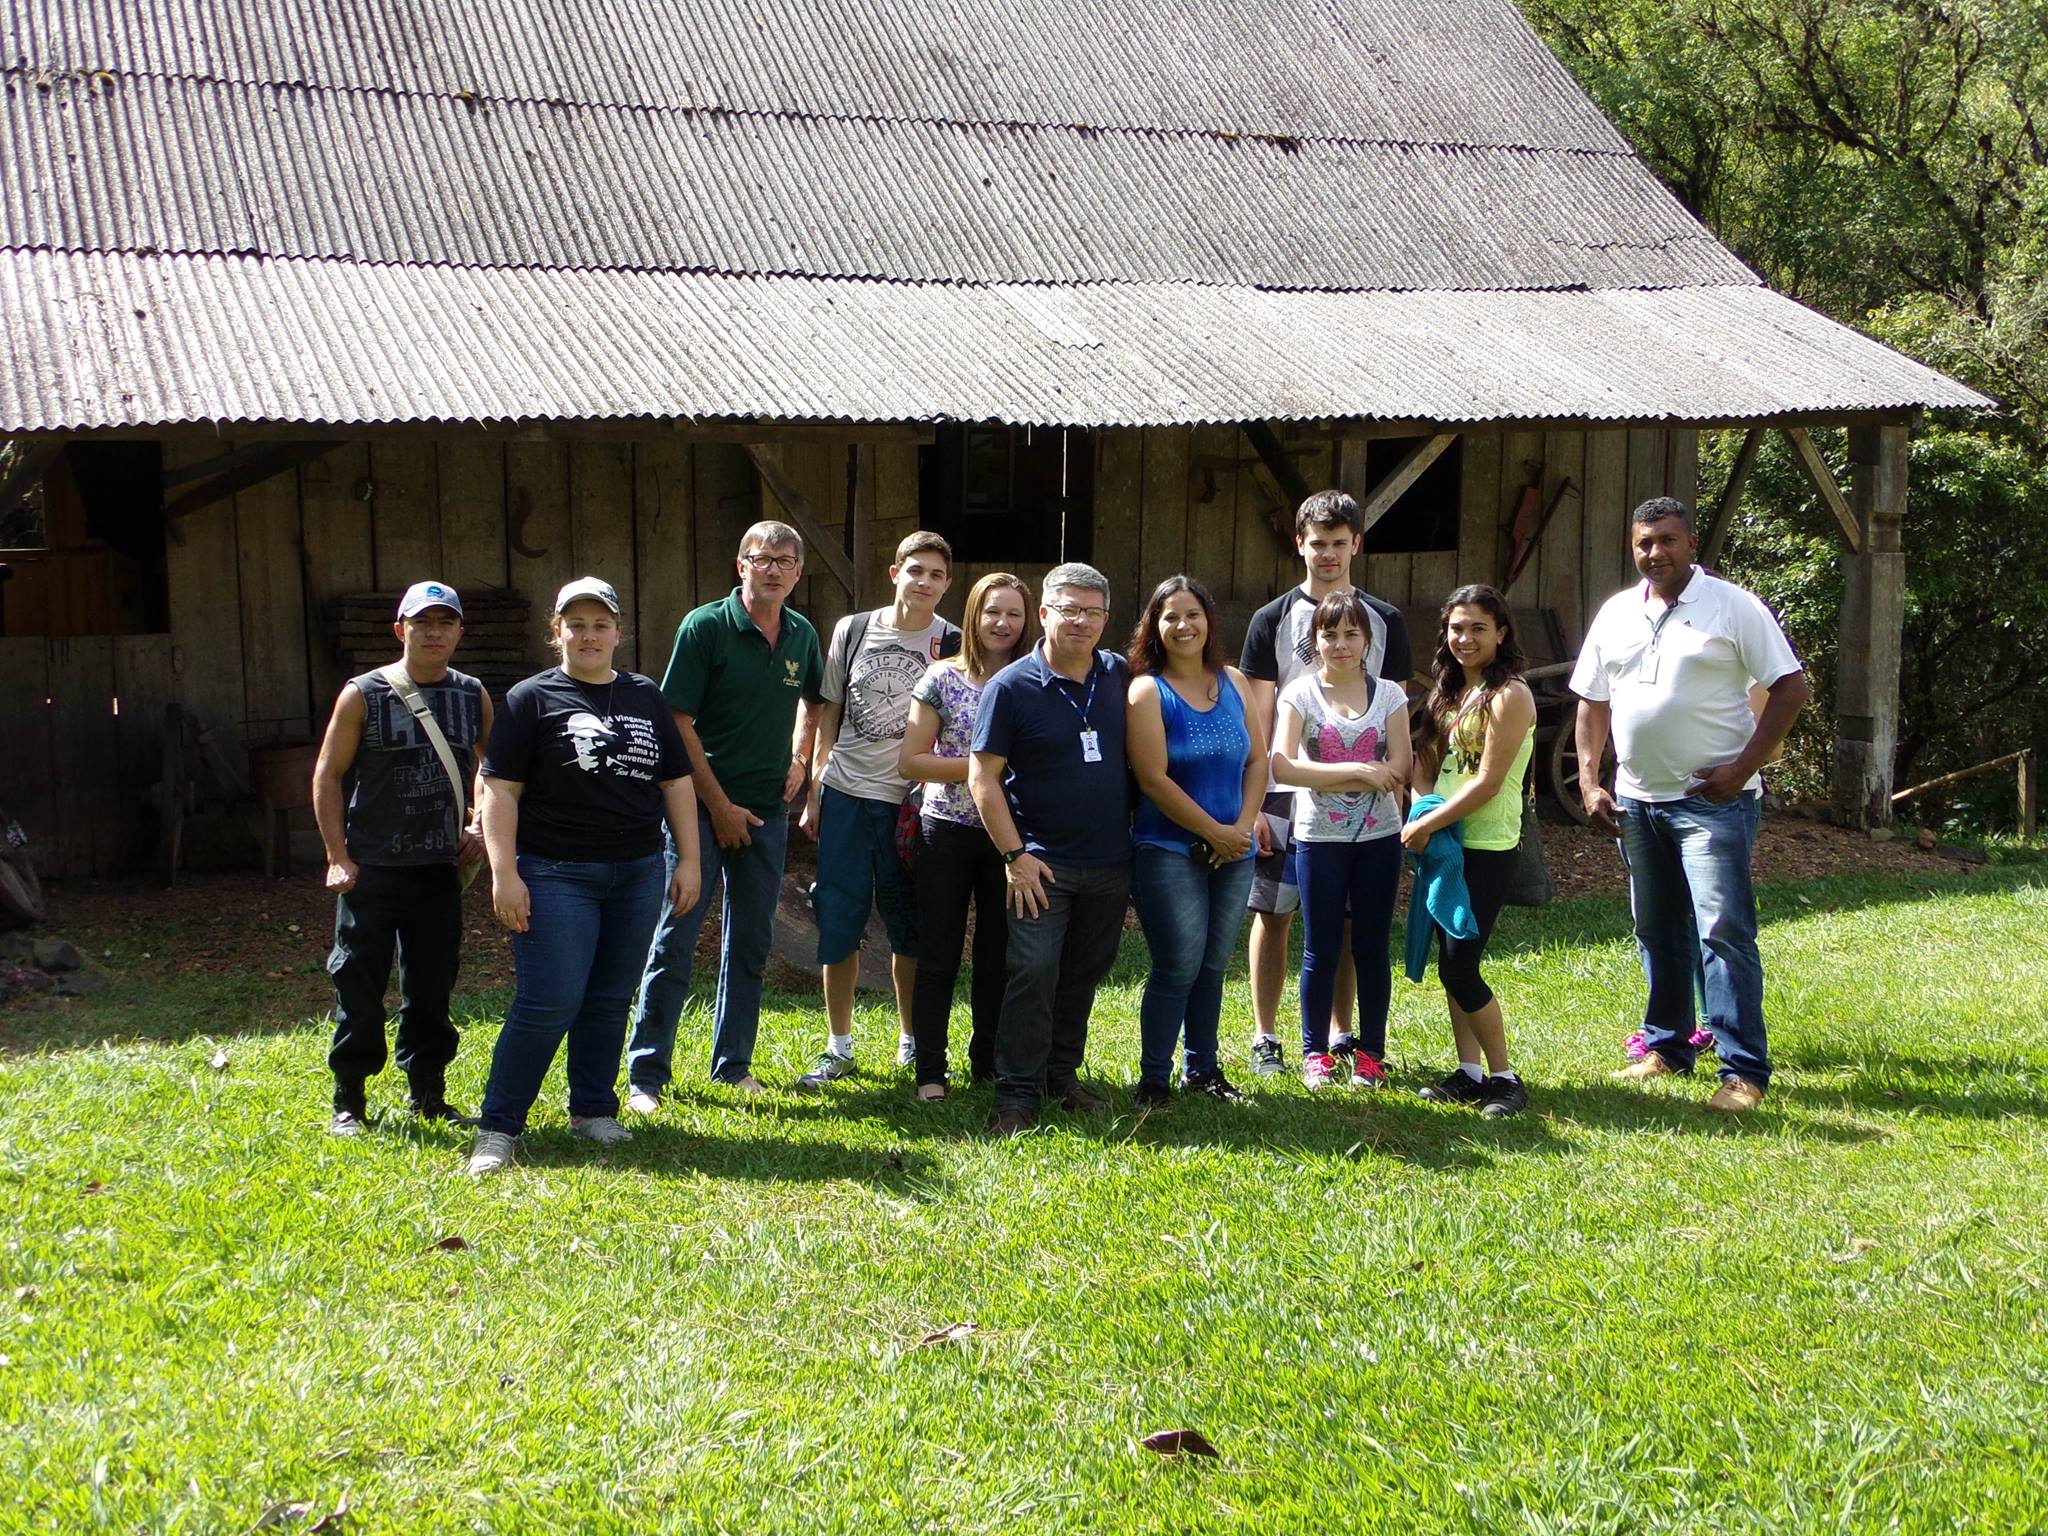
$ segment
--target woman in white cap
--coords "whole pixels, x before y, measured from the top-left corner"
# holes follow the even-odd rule
[[[617,1082],[629,1004],[664,898],[663,821],[673,834],[680,855],[666,884],[666,905],[687,911],[699,895],[698,823],[686,752],[669,707],[649,677],[616,671],[612,659],[622,636],[620,601],[611,584],[586,576],[560,589],[549,631],[561,664],[512,687],[491,736],[483,767],[483,829],[492,872],[494,914],[513,935],[517,987],[494,1051],[469,1173],[490,1174],[507,1164],[563,1037],[567,1036],[570,1133],[608,1147],[631,1138],[618,1122]]]

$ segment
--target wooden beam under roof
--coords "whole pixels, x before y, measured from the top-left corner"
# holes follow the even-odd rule
[[[1782,434],[1793,449],[1795,458],[1816,490],[1838,526],[1843,543],[1850,553],[1858,553],[1862,547],[1863,533],[1856,516],[1806,429],[1797,425],[1782,428]]]
[[[857,602],[857,588],[853,570],[843,551],[836,545],[820,519],[784,471],[779,450],[767,445],[750,443],[743,446],[764,483],[805,538],[806,564],[815,558],[841,584],[850,602]]]
[[[1363,530],[1367,532],[1380,520],[1433,463],[1458,439],[1458,431],[1440,432],[1420,443],[1405,456],[1389,477],[1373,490],[1361,509]]]

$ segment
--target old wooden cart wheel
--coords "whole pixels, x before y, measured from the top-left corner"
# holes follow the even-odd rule
[[[41,923],[45,915],[43,892],[26,844],[26,838],[17,824],[0,811],[0,929]]]
[[[1590,820],[1579,793],[1579,762],[1572,720],[1567,717],[1551,741],[1549,759],[1550,784],[1554,799],[1577,824],[1589,826]],[[1600,782],[1611,791],[1614,783],[1615,759],[1611,741],[1603,749]]]

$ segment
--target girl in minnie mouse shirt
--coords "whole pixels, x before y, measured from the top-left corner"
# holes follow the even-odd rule
[[[1408,776],[1410,752],[1405,693],[1398,683],[1369,676],[1363,667],[1371,621],[1357,592],[1347,590],[1328,595],[1317,605],[1313,623],[1319,668],[1287,685],[1279,695],[1272,767],[1276,782],[1311,791],[1297,796],[1293,831],[1297,880],[1306,930],[1300,985],[1305,1083],[1316,1090],[1336,1080],[1338,1056],[1353,1062],[1353,1086],[1381,1087],[1391,983],[1389,939],[1400,869],[1403,786]],[[1358,981],[1358,1025],[1355,1035],[1330,1040],[1330,1015],[1347,914]]]

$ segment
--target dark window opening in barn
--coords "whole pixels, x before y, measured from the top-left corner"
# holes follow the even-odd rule
[[[1045,564],[1088,559],[1092,552],[1094,440],[1086,429],[962,425],[939,427],[935,442],[920,449],[920,522],[949,539],[958,565]]]
[[[1463,438],[1459,437],[1434,461],[1366,535],[1366,547],[1372,554],[1455,552],[1459,546]],[[1387,480],[1418,445],[1417,439],[1378,439],[1367,444],[1367,494]]]
[[[44,466],[34,490],[0,510],[0,558],[10,576],[0,587],[0,632],[8,636],[84,637],[168,632],[168,579],[161,444],[145,440],[70,443]]]

